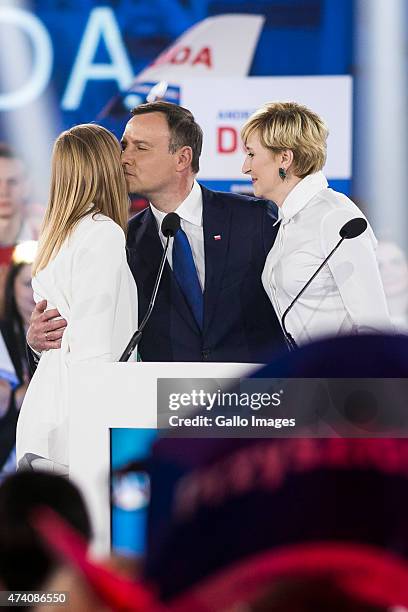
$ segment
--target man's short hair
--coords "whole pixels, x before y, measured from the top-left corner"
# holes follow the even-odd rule
[[[175,104],[163,101],[157,101],[140,105],[131,110],[132,116],[136,116],[146,114],[158,112],[165,115],[170,134],[169,151],[174,153],[183,146],[189,146],[192,150],[192,169],[194,173],[198,173],[199,169],[199,160],[202,148],[203,133],[201,128],[196,122],[192,113],[187,109]]]

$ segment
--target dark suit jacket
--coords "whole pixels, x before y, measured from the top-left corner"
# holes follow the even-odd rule
[[[203,197],[203,223],[205,258],[204,329],[200,330],[167,262],[152,315],[144,330],[139,349],[142,361],[208,361],[231,362],[269,362],[273,353],[285,347],[282,332],[274,310],[262,286],[261,277],[266,257],[276,237],[277,227],[272,226],[276,218],[273,205],[266,201],[228,193],[215,192],[202,187]],[[137,284],[139,303],[139,323],[145,314],[151,297],[163,250],[154,216],[149,208],[139,213],[130,221],[127,240],[129,264]],[[221,235],[220,241],[213,238],[217,235]]]

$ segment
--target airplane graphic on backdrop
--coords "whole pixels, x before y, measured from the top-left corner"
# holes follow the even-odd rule
[[[102,109],[97,119],[102,120],[109,117],[120,118],[127,115],[130,109],[144,102],[160,99],[179,104],[181,99],[180,91],[183,81],[190,78],[199,79],[222,77],[243,77],[248,74],[265,18],[259,15],[228,14],[208,18],[191,27],[136,77],[129,89],[113,99]]]
[[[352,122],[352,80],[350,76],[248,77],[265,19],[262,15],[227,14],[207,18],[187,30],[151,64],[139,73],[129,88],[108,102],[101,110],[96,119],[117,133],[121,132],[132,108],[146,101],[161,99],[180,104],[191,109],[204,132],[204,142],[199,181],[212,188],[251,193],[251,184],[241,173],[243,151],[240,139],[240,128],[255,109],[271,100],[294,100],[311,107],[327,121],[330,131],[325,171],[334,188],[349,194],[351,174]]]

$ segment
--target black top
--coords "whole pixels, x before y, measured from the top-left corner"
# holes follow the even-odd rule
[[[14,367],[21,384],[24,382],[24,373],[27,369],[27,359],[25,351],[25,339],[22,333],[11,322],[2,320],[0,323],[0,331],[2,335]],[[16,427],[18,415],[15,400],[15,393],[13,392],[11,396],[8,409],[4,416],[0,419],[0,470],[8,458],[15,444]]]

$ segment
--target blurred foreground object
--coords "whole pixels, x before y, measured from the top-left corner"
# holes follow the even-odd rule
[[[87,542],[91,538],[91,527],[87,510],[79,490],[66,479],[55,475],[38,472],[21,472],[8,477],[0,486],[0,582],[5,590],[40,590],[58,565],[55,556],[48,551],[30,524],[30,515],[44,505],[54,509],[82,534]]]
[[[381,563],[390,552],[405,567],[408,550],[408,528],[406,518],[408,503],[408,439],[277,438],[273,439],[184,439],[166,435],[154,445],[150,464],[151,498],[146,576],[158,587],[163,598],[172,601],[182,593],[221,571],[233,570],[236,564],[249,562],[253,556],[276,555],[276,563],[286,547],[326,546],[332,550],[345,546],[352,556],[354,547],[368,546]],[[406,377],[408,373],[408,339],[404,336],[378,336],[345,337],[317,342],[286,355],[258,371],[253,378],[306,378],[327,377],[349,379],[352,386],[354,378]],[[404,582],[399,583],[401,599],[391,600],[397,592],[392,583],[392,572],[385,574],[381,588],[390,595],[389,605],[407,605]],[[247,570],[255,583],[259,566],[255,563],[255,569]],[[361,575],[361,586],[372,582]],[[360,572],[371,574],[367,564]],[[221,605],[202,609],[225,609]],[[384,600],[377,598],[377,603],[384,606]]]

